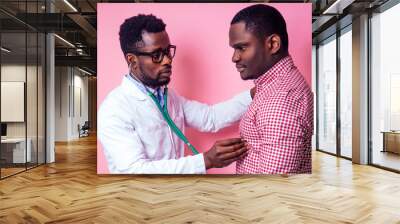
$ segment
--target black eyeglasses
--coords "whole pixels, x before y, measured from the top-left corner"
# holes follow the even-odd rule
[[[173,59],[175,55],[176,50],[176,46],[174,45],[169,45],[167,48],[163,49],[159,49],[152,52],[148,52],[132,51],[133,54],[141,56],[147,56],[151,57],[153,62],[156,63],[161,63],[164,57],[164,56],[168,56],[171,59]]]

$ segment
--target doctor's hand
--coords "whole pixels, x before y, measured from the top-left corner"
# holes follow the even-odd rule
[[[256,92],[256,87],[255,86],[250,90],[251,98],[254,99],[254,96]]]
[[[245,141],[240,138],[233,138],[231,139],[220,140],[215,143],[211,149],[204,153],[204,158],[206,169],[215,168],[219,168],[224,167],[239,159],[243,157],[247,154],[248,149],[248,145]]]

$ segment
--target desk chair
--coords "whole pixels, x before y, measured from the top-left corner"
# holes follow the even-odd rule
[[[79,124],[78,126],[79,136],[79,138],[82,137],[86,137],[90,134],[88,132],[90,128],[89,121],[85,121],[84,125],[81,128]]]

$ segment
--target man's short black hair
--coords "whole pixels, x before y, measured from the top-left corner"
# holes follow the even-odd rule
[[[151,33],[156,33],[160,32],[165,31],[166,24],[160,19],[151,14],[149,15],[139,14],[139,15],[131,17],[125,20],[123,24],[120,26],[119,37],[121,48],[124,54],[125,55],[131,51],[136,49],[136,44],[142,40],[142,32],[145,31]]]
[[[241,22],[244,22],[246,26],[246,30],[248,30],[261,39],[263,39],[269,35],[276,34],[280,36],[282,43],[283,50],[287,52],[288,50],[288,36],[286,27],[286,23],[283,17],[279,11],[273,7],[267,5],[261,4],[257,4],[245,8],[238,12],[231,21],[231,25]]]

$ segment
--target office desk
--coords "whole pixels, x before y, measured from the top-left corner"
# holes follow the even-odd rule
[[[1,139],[1,146],[2,144],[1,150],[2,150],[1,154],[4,159],[8,162],[13,163],[20,163],[31,162],[31,145],[32,143],[30,138],[27,138],[27,142],[26,153],[25,152],[25,138],[8,138],[4,139]],[[12,158],[11,156],[12,153]]]
[[[394,132],[391,131],[387,132],[380,132],[383,133],[383,152],[390,152],[398,154],[400,154],[400,132],[398,131]]]

